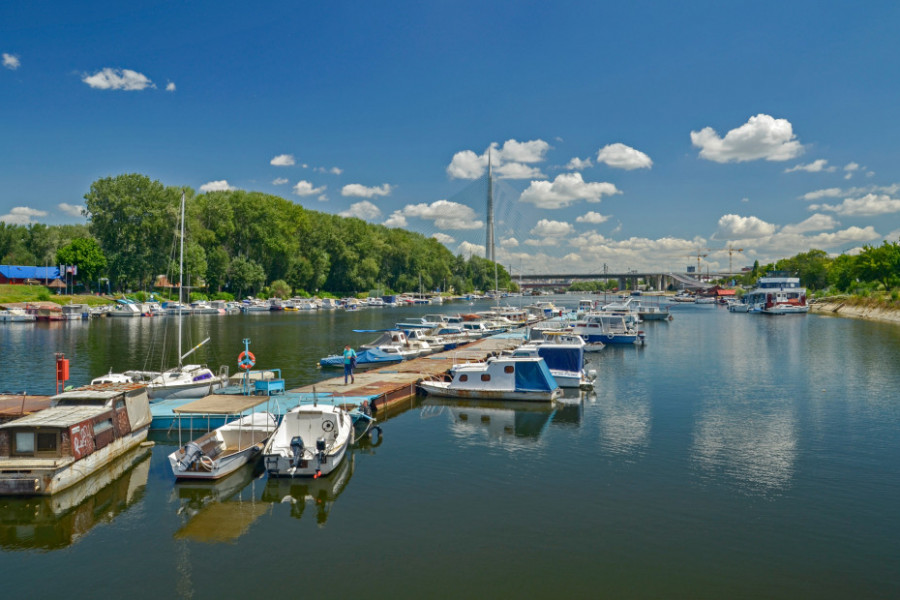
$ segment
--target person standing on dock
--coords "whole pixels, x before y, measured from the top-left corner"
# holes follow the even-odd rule
[[[343,352],[344,367],[345,385],[347,384],[349,375],[350,383],[354,383],[353,371],[356,365],[357,353],[348,345],[346,345]]]

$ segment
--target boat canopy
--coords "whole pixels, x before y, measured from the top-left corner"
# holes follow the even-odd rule
[[[549,370],[548,366],[544,360],[520,360],[515,362],[515,386],[517,391],[531,390],[536,391],[552,391],[558,387],[555,380]]]
[[[180,414],[184,413],[199,414],[236,415],[269,401],[268,397],[240,395],[212,394],[173,409],[174,413]]]
[[[563,346],[539,345],[537,348],[538,355],[542,357],[550,369],[578,372],[582,370],[584,363],[583,348],[576,346]]]

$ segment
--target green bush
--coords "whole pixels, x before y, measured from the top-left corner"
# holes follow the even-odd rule
[[[50,291],[46,289],[39,291],[37,297],[38,301],[50,301],[52,296],[51,297]]]
[[[211,295],[210,298],[212,300],[220,300],[229,302],[234,301],[234,295],[230,293],[226,292],[218,292]]]

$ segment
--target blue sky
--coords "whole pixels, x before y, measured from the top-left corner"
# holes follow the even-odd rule
[[[728,268],[728,247],[744,249],[733,256],[735,267],[773,260],[815,247],[836,254],[900,238],[900,177],[897,173],[900,83],[900,4],[893,2],[362,2],[147,2],[3,2],[0,8],[0,219],[10,223],[73,223],[93,180],[136,171],[166,184],[199,190],[233,188],[276,194],[311,209],[351,215],[436,236],[454,252],[484,252],[484,206],[476,179],[484,174],[489,147],[498,181],[497,258],[516,272],[678,269],[701,262],[701,269]]]

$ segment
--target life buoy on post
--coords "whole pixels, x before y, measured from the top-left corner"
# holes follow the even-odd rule
[[[247,351],[243,351],[238,357],[238,367],[243,370],[250,370],[255,364],[255,357],[252,352]]]

